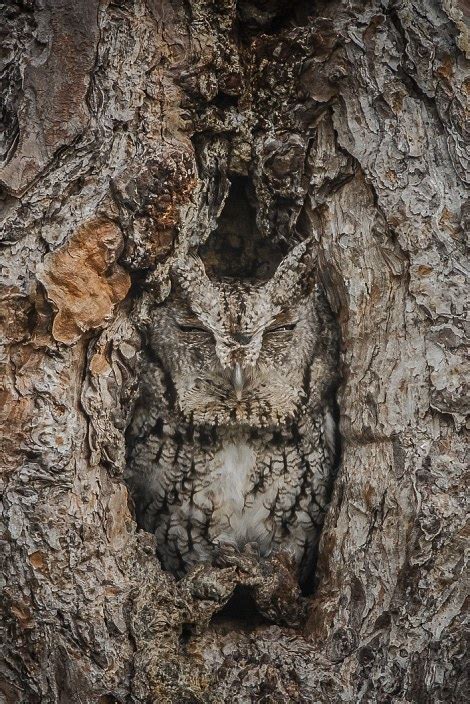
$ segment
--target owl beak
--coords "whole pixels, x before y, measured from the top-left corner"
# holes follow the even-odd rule
[[[233,369],[232,374],[232,385],[234,389],[237,400],[241,400],[244,384],[244,378],[242,368],[240,364],[236,363]]]

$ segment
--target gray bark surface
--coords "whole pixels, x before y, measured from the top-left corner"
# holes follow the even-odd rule
[[[0,695],[7,704],[189,702],[428,703],[468,701],[464,642],[465,584],[465,282],[464,235],[468,217],[469,8],[464,0],[339,0],[307,2],[125,0],[16,0],[2,6],[2,126],[0,137],[2,389],[1,516],[2,649]],[[158,565],[153,536],[137,529],[123,476],[126,459],[126,429],[138,392],[140,329],[149,297],[163,298],[168,290],[168,257],[203,242],[215,228],[233,176],[252,180],[258,232],[272,241],[293,242],[314,234],[321,280],[341,330],[341,383],[338,393],[342,447],[341,464],[322,537],[314,593],[303,601],[284,564],[275,571],[241,560],[219,567],[201,566],[178,583]],[[263,617],[249,621],[219,616],[239,585],[250,585]]]

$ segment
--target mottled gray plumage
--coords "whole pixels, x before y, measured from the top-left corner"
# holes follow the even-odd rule
[[[290,551],[303,579],[311,564],[328,497],[334,456],[334,425],[329,397],[335,368],[336,339],[330,313],[313,279],[313,262],[305,242],[286,256],[269,282],[210,281],[199,258],[189,258],[174,266],[172,294],[151,312],[148,329],[149,354],[145,365],[142,402],[136,411],[130,430],[131,449],[127,478],[134,495],[141,524],[157,536],[158,552],[164,567],[181,576],[193,562],[213,561],[227,549],[256,548],[263,557],[280,548]]]

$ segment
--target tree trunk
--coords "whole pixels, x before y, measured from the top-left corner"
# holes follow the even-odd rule
[[[293,1],[227,0],[11,0],[2,7],[2,131],[1,135],[3,390],[4,439],[2,443],[2,618],[4,639],[0,686],[5,703],[163,702],[463,702],[468,694],[464,677],[464,395],[464,229],[467,179],[468,7],[464,0],[343,0]],[[203,243],[217,226],[225,200],[236,179],[249,188],[257,233],[268,241],[287,244],[314,235],[319,277],[342,332],[339,398],[341,461],[321,541],[313,594],[308,597],[308,616],[299,623],[219,615],[244,579],[243,570],[203,566],[179,582],[159,567],[153,536],[137,528],[124,480],[127,425],[139,392],[140,330],[147,300],[167,295],[169,258]],[[280,596],[267,585],[266,602]]]

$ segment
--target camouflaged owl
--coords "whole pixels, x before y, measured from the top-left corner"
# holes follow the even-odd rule
[[[147,325],[148,344],[141,398],[130,429],[130,450],[127,479],[134,495],[141,526],[157,535],[158,554],[164,567],[181,577],[192,564],[204,561],[214,562],[224,550],[256,550],[261,559],[281,550],[287,551],[295,562],[301,582],[306,580],[312,565],[328,499],[335,460],[335,424],[332,409],[336,364],[337,338],[331,313],[314,279],[314,260],[307,241],[294,248],[281,262],[269,281],[210,279],[200,258],[189,256],[173,265],[171,293],[165,302],[152,308]]]

